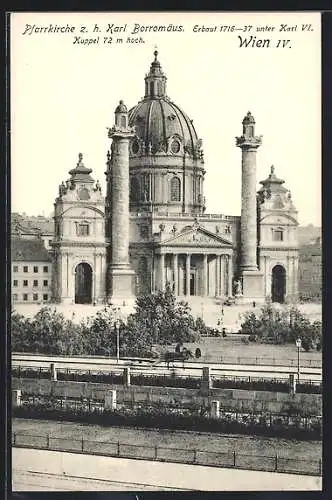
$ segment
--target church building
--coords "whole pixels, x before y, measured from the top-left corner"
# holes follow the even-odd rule
[[[55,233],[52,245],[52,297],[55,302],[80,303],[129,303],[136,295],[163,290],[169,283],[176,296],[186,298],[194,296],[224,299],[233,296],[239,301],[264,301],[267,297],[277,302],[296,299],[298,291],[298,274],[297,211],[283,180],[278,178],[273,167],[257,192],[256,157],[263,138],[255,133],[255,118],[248,112],[242,122],[242,131],[235,144],[242,152],[242,179],[241,216],[207,214],[204,191],[205,165],[202,144],[190,118],[167,95],[166,87],[167,79],[155,52],[149,73],[145,77],[145,97],[129,111],[122,100],[115,110],[115,124],[108,132],[110,144],[106,162],[106,189],[104,198],[100,184],[91,177],[92,170],[84,165],[83,155],[79,154],[78,163],[69,173],[71,177],[60,185],[54,212]]]

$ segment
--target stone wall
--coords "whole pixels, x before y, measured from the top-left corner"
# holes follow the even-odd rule
[[[135,386],[125,387],[121,385],[112,385],[97,383],[66,381],[54,381],[43,379],[24,379],[12,378],[12,390],[21,389],[22,394],[47,396],[51,395],[61,398],[82,398],[104,401],[106,392],[112,389],[117,390],[117,403],[125,401],[132,402],[162,402],[166,403],[175,402],[191,403],[202,405],[207,405],[213,400],[220,400],[220,408],[232,408],[240,410],[267,411],[278,413],[286,412],[291,407],[301,412],[316,415],[320,415],[322,411],[322,396],[315,394],[299,394],[291,395],[284,393],[261,391],[252,391],[233,389],[210,389],[209,395],[203,396],[199,389],[171,388]]]

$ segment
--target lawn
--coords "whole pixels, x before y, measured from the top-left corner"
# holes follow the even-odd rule
[[[320,459],[322,454],[322,443],[318,441],[302,441],[252,436],[227,435],[184,431],[153,430],[126,428],[114,428],[75,423],[67,423],[38,420],[18,419],[12,419],[12,432],[42,436],[48,435],[69,440],[73,438],[78,440],[83,437],[87,440],[102,442],[117,442],[135,445],[181,448],[191,450],[195,449],[213,452],[233,452],[257,456],[261,455],[274,457],[277,453],[280,458],[304,459],[316,461]]]
[[[253,343],[245,344],[235,335],[224,338],[201,338],[200,346],[202,353],[202,360],[213,362],[227,362],[247,364],[256,364],[256,357],[259,364],[278,364],[278,360],[283,360],[288,365],[297,366],[297,349],[295,345],[288,344],[280,345],[275,345],[259,343]],[[300,363],[305,360],[305,365],[308,366],[312,365],[313,367],[320,366],[322,362],[322,353],[313,350],[306,352],[302,349],[300,352]],[[194,349],[197,344],[186,344],[189,348]],[[241,360],[236,359],[241,357]]]

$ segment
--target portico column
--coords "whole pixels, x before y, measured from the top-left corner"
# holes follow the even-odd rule
[[[229,296],[232,296],[232,286],[233,270],[232,261],[232,257],[230,254],[228,257],[228,282]]]
[[[162,292],[165,288],[165,256],[162,252],[160,255],[160,285]]]
[[[173,263],[174,281],[174,293],[177,297],[178,293],[178,254],[174,253],[176,254],[173,254]]]
[[[203,292],[203,296],[208,296],[208,256],[207,254],[203,254],[203,281],[204,285]]]
[[[190,260],[191,256],[190,254],[186,254],[186,295],[190,295]]]
[[[220,294],[220,288],[219,284],[220,278],[220,262],[219,257],[220,256],[216,255],[215,264],[216,262],[215,285],[215,294],[217,298]]]
[[[218,257],[219,261],[219,294],[220,296],[224,296],[225,295],[224,278],[225,269],[224,262],[224,257],[225,256],[221,255]]]

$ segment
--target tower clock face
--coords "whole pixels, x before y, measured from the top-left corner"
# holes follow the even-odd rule
[[[175,154],[179,152],[180,150],[180,145],[179,141],[175,140],[171,143],[171,149],[172,153],[176,153]]]
[[[78,192],[78,198],[81,200],[88,200],[90,199],[90,195],[88,189],[84,187],[82,187]]]

